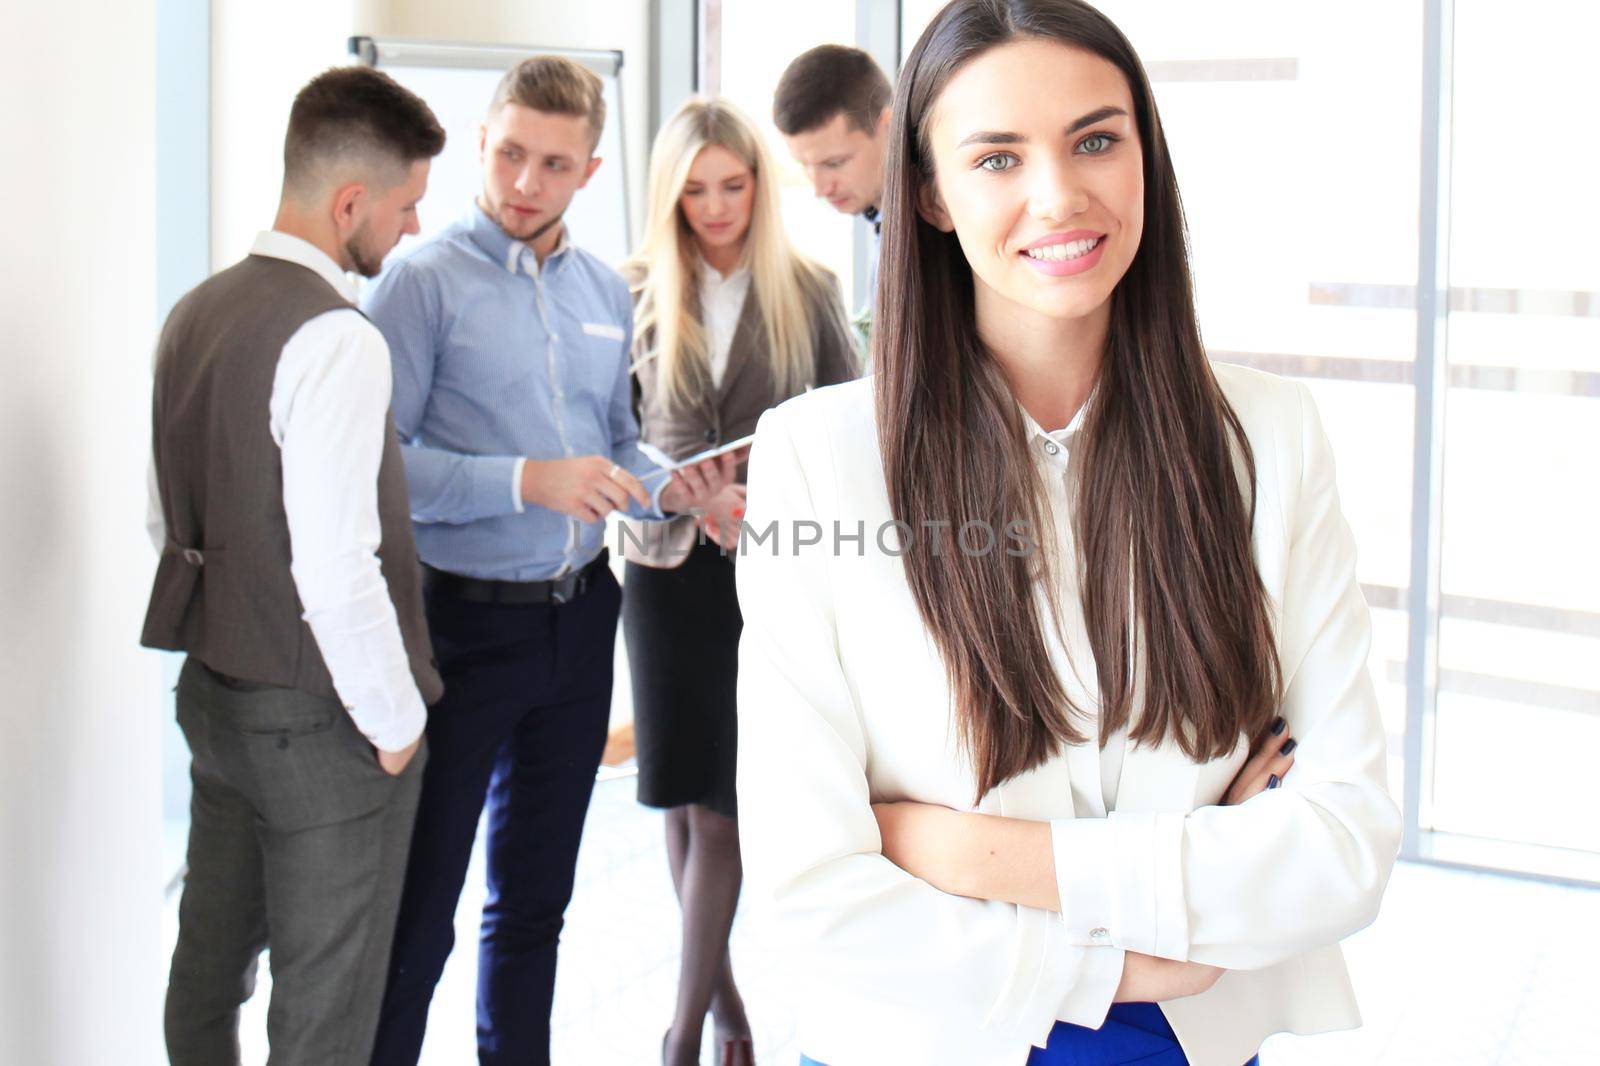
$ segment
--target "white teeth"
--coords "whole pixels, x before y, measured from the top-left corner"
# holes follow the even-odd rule
[[[1097,237],[1070,242],[1054,244],[1026,250],[1025,254],[1034,259],[1044,261],[1061,261],[1079,258],[1090,252],[1104,239]]]

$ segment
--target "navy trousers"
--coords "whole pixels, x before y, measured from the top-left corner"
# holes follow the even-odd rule
[[[485,1066],[549,1064],[549,1021],[563,913],[571,897],[580,838],[607,732],[621,590],[608,569],[600,568],[586,593],[564,605],[512,606],[470,603],[429,591],[426,612],[446,693],[429,713],[427,762],[372,1063],[376,1066],[414,1066],[420,1056],[429,1003],[454,942],[454,916],[481,811],[487,806],[488,889],[478,950],[477,1041],[479,1062]]]
[[[1187,1059],[1158,1005],[1149,1003],[1122,1003],[1113,1005],[1103,1026],[1097,1031],[1058,1021],[1051,1032],[1045,1049],[1032,1049],[1025,1066],[1126,1066],[1136,1063],[1140,1066],[1187,1066]],[[800,1066],[822,1066],[803,1055]],[[1243,1066],[1258,1066],[1258,1059],[1254,1057]]]

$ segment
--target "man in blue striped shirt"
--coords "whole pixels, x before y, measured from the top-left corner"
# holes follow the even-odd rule
[[[501,81],[480,138],[485,188],[470,214],[387,271],[364,305],[389,342],[394,368],[393,410],[403,449],[419,554],[424,563],[428,618],[447,694],[430,712],[427,732],[430,749],[373,1063],[417,1063],[430,999],[453,943],[453,919],[481,810],[488,804],[488,894],[480,940],[477,1025],[480,1063],[547,1063],[558,936],[572,888],[579,839],[607,729],[620,590],[605,561],[604,518],[614,510],[644,519],[699,508],[732,477],[736,456],[670,475],[641,454],[628,377],[633,310],[623,278],[569,240],[561,214],[601,161],[593,156],[605,116],[599,80],[566,59],[540,57],[520,63]]]

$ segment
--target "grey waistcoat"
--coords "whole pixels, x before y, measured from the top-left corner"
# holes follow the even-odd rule
[[[336,698],[329,672],[308,625],[290,571],[290,543],[283,501],[281,454],[269,430],[269,404],[282,347],[303,324],[326,311],[353,306],[312,270],[283,260],[253,255],[197,286],[180,301],[167,320],[158,346],[154,394],[154,455],[167,534],[142,635],[145,646],[187,652],[214,670],[235,677]],[[388,418],[377,486],[382,541],[378,553],[416,683],[425,702],[434,703],[442,693],[424,616],[420,573],[397,434]]]

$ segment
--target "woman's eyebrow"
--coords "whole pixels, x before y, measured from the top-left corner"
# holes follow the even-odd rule
[[[1124,109],[1114,106],[1105,106],[1084,115],[1069,125],[1066,131],[1068,135],[1079,131],[1086,127],[1116,116],[1126,117],[1127,113]]]
[[[956,147],[960,148],[973,144],[1009,144],[1026,143],[1027,138],[1017,133],[994,131],[977,131],[963,139]]]
[[[974,144],[1000,145],[1026,143],[1029,138],[1013,132],[984,130],[972,133],[958,143],[958,148]],[[1114,106],[1105,106],[1090,112],[1077,119],[1067,127],[1066,133],[1070,135],[1106,119],[1118,116],[1126,117],[1127,113],[1124,109]]]

